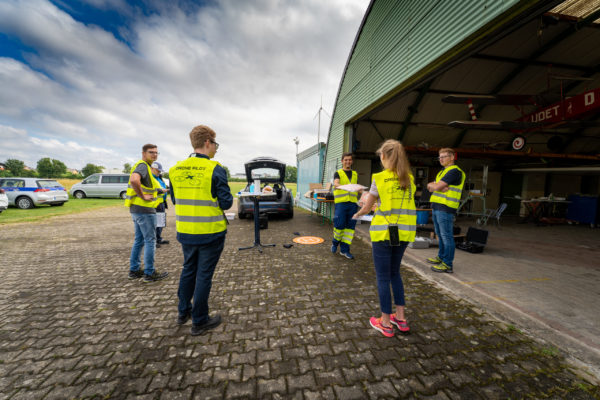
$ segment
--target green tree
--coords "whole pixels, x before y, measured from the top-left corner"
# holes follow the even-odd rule
[[[123,173],[128,174],[132,173],[131,172],[131,169],[132,167],[130,163],[125,163],[123,167]]]
[[[288,183],[292,183],[297,181],[297,167],[291,166],[287,165],[289,166],[286,166],[285,175],[285,179],[284,181]]]
[[[88,163],[83,167],[81,172],[84,178],[91,175],[95,173],[100,173],[103,171],[104,167]]]
[[[15,159],[7,159],[5,163],[5,164],[7,168],[13,176],[22,176],[24,169],[25,165],[23,161]]]
[[[231,177],[230,172],[228,168],[229,167],[223,166],[224,170],[225,169],[228,181]]]
[[[41,159],[37,162],[37,171],[40,177],[47,178],[57,178],[66,173],[66,165],[62,162],[58,160],[46,157]]]

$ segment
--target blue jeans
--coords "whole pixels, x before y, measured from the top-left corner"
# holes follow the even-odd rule
[[[400,242],[400,246],[390,246],[389,241],[383,241],[381,242],[372,242],[372,251],[376,274],[377,283],[381,312],[387,314],[392,314],[391,303],[390,284],[391,284],[395,305],[400,306],[404,306],[405,302],[403,282],[400,273],[400,266],[404,252],[409,242]]]
[[[353,237],[356,224],[357,221],[352,219],[352,216],[358,211],[358,207],[357,203],[351,202],[344,202],[335,204],[333,223],[334,227],[334,235],[335,237],[335,230],[346,231],[340,234],[347,239],[346,241],[352,242]],[[350,244],[345,242],[342,239],[338,240],[334,237],[331,243],[336,246],[340,245],[340,251],[343,253],[349,252],[350,248]]]
[[[178,311],[180,316],[191,314],[193,324],[201,324],[207,321],[209,317],[209,312],[208,301],[212,285],[212,279],[217,264],[224,247],[225,239],[224,236],[206,244],[192,245],[182,244],[184,259],[183,268],[180,277],[178,293],[179,302],[178,305]]]
[[[439,246],[438,257],[451,268],[453,266],[453,262],[455,250],[455,243],[453,235],[453,230],[455,215],[450,213],[434,209],[432,213],[433,217],[434,230],[438,238]]]
[[[138,271],[140,268],[140,255],[142,247],[144,247],[144,273],[147,275],[152,275],[154,271],[154,259],[156,240],[156,214],[152,213],[131,213],[134,224],[135,232],[135,237],[131,252],[130,261],[130,271]]]

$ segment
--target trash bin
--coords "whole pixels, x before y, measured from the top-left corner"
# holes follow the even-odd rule
[[[424,225],[428,223],[429,217],[429,212],[427,211],[417,211],[417,224],[420,225]]]

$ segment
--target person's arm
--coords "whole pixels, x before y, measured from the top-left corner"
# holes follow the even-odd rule
[[[176,203],[175,199],[174,188],[172,187],[170,187],[169,193],[171,198],[172,204],[175,205]]]
[[[337,170],[334,174],[333,179],[333,187],[336,188],[339,186],[340,186],[340,178],[338,173]]]
[[[427,184],[427,188],[429,192],[439,191],[443,192],[448,190],[448,183],[443,180],[438,181],[440,182],[431,182]]]
[[[141,183],[141,176],[138,172],[133,172],[131,175],[130,180],[130,184],[133,190],[135,191],[136,195],[146,201],[151,201],[154,199],[152,195],[153,194],[145,194],[142,192]]]
[[[226,172],[224,168],[217,164],[213,172],[212,181],[212,195],[218,199],[219,206],[223,211],[227,210],[232,207],[233,201],[233,197],[230,188],[228,184]]]
[[[373,194],[369,193],[366,197],[365,201],[363,203],[362,207],[358,212],[353,215],[352,219],[357,219],[362,216],[368,214],[371,210],[373,205],[377,199]]]

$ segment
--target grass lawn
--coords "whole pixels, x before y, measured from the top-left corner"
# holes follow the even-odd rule
[[[71,198],[62,206],[53,206],[45,205],[36,207],[32,209],[19,209],[12,206],[0,214],[0,224],[23,222],[33,222],[55,216],[69,214],[86,211],[99,208],[123,206],[124,202],[122,199],[96,199],[92,198],[80,199],[75,199]]]
[[[123,206],[124,202],[122,199],[95,198],[75,199],[70,197],[68,202],[61,206],[50,206],[46,205],[24,210],[13,207],[12,206],[0,214],[0,225],[9,223],[34,222],[51,217],[86,211],[99,208]],[[246,182],[228,182],[234,196],[245,187]],[[68,191],[72,185],[80,181],[73,179],[60,179],[58,180]],[[286,186],[292,190],[292,195],[295,196],[297,187],[296,183],[287,183]]]

